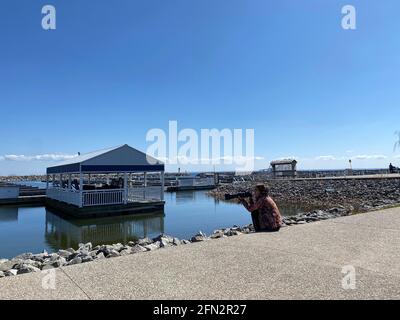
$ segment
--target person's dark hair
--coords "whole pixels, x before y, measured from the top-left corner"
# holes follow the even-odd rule
[[[258,184],[257,183],[256,188],[262,195],[268,196],[269,194],[269,187],[266,185],[262,184]]]

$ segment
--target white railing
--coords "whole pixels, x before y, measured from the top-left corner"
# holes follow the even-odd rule
[[[161,186],[153,186],[149,187],[137,187],[129,188],[128,191],[128,202],[133,202],[149,200],[160,200],[162,199],[161,192],[162,191]]]
[[[82,191],[82,206],[87,206],[108,205],[123,204],[125,199],[124,195],[125,193],[124,189],[113,189],[109,190],[100,190]]]
[[[79,191],[72,190],[68,189],[54,188],[50,188],[46,190],[46,195],[48,198],[71,204],[78,206],[80,205],[80,195]]]
[[[68,189],[52,188],[47,189],[46,194],[48,198],[74,205],[80,207],[108,205],[114,205],[144,201],[158,201],[162,199],[162,192],[161,186],[153,186],[151,187],[135,187],[127,189],[126,194],[124,189],[94,190],[82,191],[82,194],[78,191]]]

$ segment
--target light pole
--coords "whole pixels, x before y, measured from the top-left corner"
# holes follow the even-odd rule
[[[349,159],[349,164],[350,168],[349,171],[349,175],[353,175],[352,168],[352,161],[353,160]]]

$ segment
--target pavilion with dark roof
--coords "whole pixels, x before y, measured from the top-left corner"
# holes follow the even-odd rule
[[[154,209],[164,209],[164,163],[144,153],[125,144],[117,147],[97,151],[77,156],[55,166],[47,167],[46,184],[46,204],[55,209],[78,217],[85,216],[112,215],[118,213],[141,212],[150,211]],[[149,173],[153,176],[152,185],[148,184],[147,177]],[[156,182],[154,176],[159,177]]]

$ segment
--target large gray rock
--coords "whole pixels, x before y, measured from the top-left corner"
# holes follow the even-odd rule
[[[0,278],[6,277],[5,276],[5,275],[3,271],[0,271]]]
[[[84,250],[88,252],[92,250],[92,246],[93,247],[91,242],[89,242],[85,244],[81,243],[79,245],[79,251],[80,251]]]
[[[209,239],[202,231],[198,231],[200,232],[191,238],[191,242],[199,242],[204,241]]]
[[[223,231],[221,230],[215,230],[211,236],[210,237],[211,239],[215,239],[224,237],[225,236]]]
[[[113,246],[111,245],[104,245],[100,247],[99,252],[103,252],[103,254],[107,257],[109,254],[110,256],[111,251],[115,250]]]
[[[42,263],[47,259],[49,258],[48,254],[42,253],[38,254],[35,254],[31,259],[38,262]]]
[[[137,242],[138,245],[145,246],[150,244],[154,242],[150,239],[146,237],[146,238],[139,239]]]
[[[49,256],[49,260],[53,262],[58,260],[59,258],[60,260],[60,255],[56,254],[58,253],[54,253]]]
[[[113,251],[112,249],[106,257],[108,258],[117,257],[121,256],[121,255],[118,251],[113,249]]]
[[[93,261],[93,257],[91,255],[88,255],[81,257],[82,261],[82,263],[90,262]]]
[[[160,235],[154,238],[153,237],[153,242],[157,242],[157,241],[166,243],[169,244],[167,243],[172,243],[173,241],[173,237],[165,234],[160,234]]]
[[[172,245],[172,241],[171,243],[165,239],[163,238],[159,241],[158,241],[161,248],[166,247],[170,245]]]
[[[81,247],[83,248],[80,248],[77,252],[76,256],[86,256],[90,255],[90,251],[88,251],[85,247]]]
[[[129,249],[123,249],[122,251],[121,249],[120,255],[123,256],[129,255],[131,252],[131,250]]]
[[[146,252],[147,250],[146,248],[138,244],[136,245],[135,245],[131,248],[131,252],[133,253]]]
[[[97,254],[96,259],[104,259],[105,257],[103,252],[101,252]]]
[[[78,264],[82,263],[82,259],[80,257],[76,257],[74,258],[67,263],[67,265],[71,265]]]
[[[237,235],[237,231],[235,230],[233,230],[229,228],[224,230],[224,235],[229,237],[232,236]]]
[[[17,275],[18,271],[17,269],[9,269],[11,270],[4,271],[4,275],[8,277],[9,276],[13,276]]]
[[[93,250],[89,252],[89,255],[93,258],[95,259],[99,252],[98,250]]]
[[[26,267],[27,266],[31,266],[40,269],[42,264],[40,262],[28,259],[15,264],[13,267],[13,269],[15,269],[19,270]]]
[[[7,271],[11,269],[13,269],[14,265],[21,263],[24,260],[19,260],[17,261],[13,259],[14,260],[9,260],[1,264],[0,265],[0,271],[4,271],[3,272]]]
[[[149,244],[143,247],[148,251],[152,251],[155,250],[159,248],[159,245],[158,245],[154,243],[155,244],[151,243],[153,244]]]
[[[124,249],[124,245],[123,245],[120,243],[116,244],[114,244],[113,247],[113,249],[119,252]]]
[[[69,252],[71,251],[65,250],[59,250],[58,253],[58,255],[65,258],[69,258],[73,253]]]

